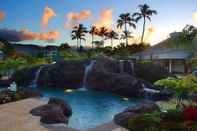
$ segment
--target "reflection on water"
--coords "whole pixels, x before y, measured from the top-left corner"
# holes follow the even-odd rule
[[[69,121],[69,127],[80,129],[84,129],[91,128],[104,123],[108,122],[112,120],[114,115],[122,111],[129,106],[135,105],[134,104],[138,101],[136,100],[131,99],[125,100],[124,98],[114,95],[107,93],[95,91],[88,91],[90,90],[83,91],[77,90],[70,92],[64,92],[64,90],[58,89],[42,89],[43,94],[45,98],[51,97],[52,96],[61,97],[65,100],[71,105],[73,112],[73,114]]]

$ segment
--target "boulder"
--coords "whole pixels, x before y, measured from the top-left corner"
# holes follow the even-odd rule
[[[141,114],[149,113],[155,111],[159,111],[159,107],[153,102],[149,101],[144,101],[142,102],[141,102],[134,106],[130,107],[126,109],[122,112],[114,116],[114,121],[116,124],[126,128],[128,128],[128,121],[131,119],[133,119],[137,117],[143,115]]]
[[[50,98],[49,102],[48,103],[48,104],[32,109],[30,113],[35,116],[39,116],[41,117],[40,121],[43,123],[48,124],[52,124],[63,123],[68,124],[69,117],[72,115],[72,111],[70,106],[63,100],[58,98]]]
[[[146,81],[142,80],[141,81],[142,85],[143,83],[143,91],[142,93],[145,99],[147,99],[155,101],[166,101],[173,97],[175,93],[173,90],[167,89],[163,89],[161,90],[155,87],[150,83]]]
[[[34,66],[36,67],[31,67],[25,68],[18,70],[12,74],[11,78],[11,82],[12,81],[16,82],[18,86],[29,86],[32,82],[34,79],[36,75],[37,70],[41,67],[39,66]]]
[[[44,114],[42,116],[40,120],[42,123],[49,124],[53,124],[64,123],[68,124],[68,118],[64,116],[64,115],[61,111],[57,110],[56,110],[52,112],[47,112]]]
[[[135,67],[134,70],[136,77],[140,78],[151,83],[153,83],[158,80],[163,79],[169,76],[172,76],[172,74],[169,74],[167,70],[164,68],[158,65],[151,63],[146,62],[148,63],[138,63],[136,62],[134,66]]]
[[[86,64],[88,64],[89,61],[83,60],[70,60],[66,61],[60,61],[54,64],[47,65],[43,65],[30,68],[25,68],[17,71],[12,75],[11,80],[16,82],[18,86],[28,86],[32,84],[32,83],[35,79],[37,73],[42,66],[42,68],[40,71],[39,76],[37,80],[37,83],[33,83],[33,84],[37,84],[40,87],[49,87],[56,88],[54,87],[61,88],[69,88],[74,89],[79,88],[82,84],[83,79],[84,75],[84,71]]]
[[[115,60],[107,57],[98,57],[92,66],[92,68],[87,77],[86,86],[91,89],[103,91],[110,92],[124,96],[133,97],[139,96],[140,92],[141,88],[142,90],[142,84],[141,86],[140,80],[127,73],[121,73],[119,72],[119,68],[118,61]]]
[[[85,65],[87,64],[87,61],[78,61],[72,60],[74,61],[62,61],[48,66],[44,68],[43,69],[40,74],[40,76],[38,79],[38,83],[36,83],[40,86],[49,87],[68,88],[75,89],[80,87],[82,85],[84,74]]]
[[[70,105],[62,99],[57,98],[55,97],[51,97],[49,100],[48,104],[55,104],[60,105],[61,109],[62,108],[64,115],[70,117],[72,114],[72,110]]]
[[[11,83],[12,82],[8,79],[2,80],[0,78],[0,88],[2,88],[9,87]]]

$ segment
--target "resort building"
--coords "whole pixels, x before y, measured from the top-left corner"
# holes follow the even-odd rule
[[[164,67],[171,73],[184,73],[191,72],[191,66],[188,61],[190,61],[192,59],[193,53],[191,51],[178,49],[165,49],[163,50],[147,50],[143,52],[137,53],[132,56],[133,59],[138,60],[149,60],[156,64],[160,65]]]
[[[56,46],[46,46],[44,49],[44,56],[49,58],[54,61],[55,61],[58,55],[58,47]]]
[[[145,50],[145,51],[134,54],[130,57],[133,59],[139,61],[141,60],[150,61],[156,64],[160,65],[165,68],[171,73],[187,73],[192,72],[192,69],[191,62],[194,58],[193,57],[195,52],[191,50],[178,48],[170,48],[167,41],[165,41],[153,46],[150,48]]]

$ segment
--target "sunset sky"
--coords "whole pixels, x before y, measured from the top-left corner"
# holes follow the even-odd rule
[[[111,27],[116,30],[116,21],[119,15],[120,14],[126,12],[132,13],[138,11],[138,5],[147,3],[151,8],[157,10],[158,15],[152,17],[152,21],[147,23],[147,29],[145,39],[146,41],[151,43],[152,45],[167,38],[170,32],[179,31],[187,24],[197,25],[197,0],[1,0],[0,9],[0,36],[7,37],[12,41],[16,42],[42,45],[53,44],[58,45],[63,42],[67,42],[72,45],[77,42],[71,40],[70,36],[71,28],[74,25],[78,23],[82,23],[89,28],[92,25],[103,26]],[[136,30],[133,30],[133,33],[139,36],[142,30],[142,20],[138,24],[138,25]],[[88,40],[84,43],[90,43],[90,37],[87,35]]]

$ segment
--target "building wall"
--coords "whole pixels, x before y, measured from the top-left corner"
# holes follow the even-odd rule
[[[172,73],[186,73],[186,72],[185,68],[186,70],[185,60],[180,60],[175,59],[171,60],[171,69]],[[170,67],[169,63],[170,65],[170,60],[166,59],[164,60],[153,60],[153,63],[161,66],[168,70],[171,70],[169,69]]]

